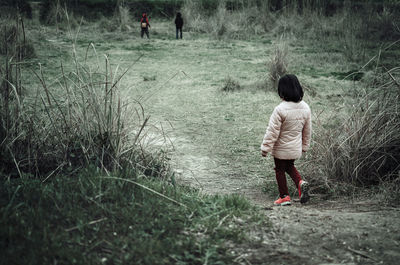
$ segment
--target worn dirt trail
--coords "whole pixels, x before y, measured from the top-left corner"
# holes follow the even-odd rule
[[[260,189],[253,186],[261,185],[259,178],[242,178],[219,173],[224,172],[224,165],[218,164],[218,158],[213,159],[201,153],[201,148],[197,148],[193,143],[185,139],[176,140],[176,150],[172,159],[180,176],[179,182],[199,188],[203,192],[209,194],[222,194],[237,193],[242,194],[255,204],[259,205],[265,212],[266,217],[272,222],[273,230],[267,234],[263,234],[259,231],[252,231],[251,236],[256,243],[251,246],[232,247],[239,254],[238,261],[243,264],[399,264],[400,256],[400,208],[385,207],[366,200],[359,200],[341,199],[334,201],[329,201],[313,197],[308,204],[302,205],[296,201],[290,206],[276,207],[272,204],[273,198],[268,198]]]

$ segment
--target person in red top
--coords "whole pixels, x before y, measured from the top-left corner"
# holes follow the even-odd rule
[[[149,30],[148,30],[150,26],[148,18],[146,13],[143,13],[142,17],[140,21],[141,29],[141,37],[143,38],[145,32],[146,34],[149,39]]]

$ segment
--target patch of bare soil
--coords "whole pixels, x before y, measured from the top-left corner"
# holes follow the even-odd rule
[[[234,174],[221,174],[226,168],[218,163],[218,158],[211,158],[203,154],[187,140],[177,140],[174,145],[178,147],[172,160],[181,176],[177,179],[182,183],[196,187],[205,193],[212,194],[222,194],[237,193],[242,194],[255,204],[261,207],[272,224],[272,229],[268,233],[261,231],[252,231],[250,237],[255,244],[243,246],[232,246],[232,250],[238,255],[237,261],[242,264],[400,264],[400,208],[382,206],[370,201],[357,199],[352,201],[346,198],[335,201],[322,200],[317,197],[312,197],[309,203],[302,205],[296,200],[291,206],[273,206],[273,198],[269,198],[261,192],[262,181],[258,178],[248,178],[244,179]]]
[[[273,224],[273,230],[263,240],[260,244],[248,251],[246,261],[252,264],[399,264],[400,258],[400,209],[380,206],[372,202],[364,201],[355,202],[339,201],[323,201],[315,199],[304,205],[296,202],[290,206],[276,207],[272,206],[265,206],[266,215]]]

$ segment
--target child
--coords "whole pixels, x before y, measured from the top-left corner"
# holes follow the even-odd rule
[[[176,30],[176,39],[178,39],[178,33],[180,30],[180,37],[182,40],[182,28],[184,23],[182,17],[181,13],[179,12],[178,12],[175,20]]]
[[[149,30],[148,30],[150,26],[148,18],[146,13],[144,13],[143,12],[142,17],[140,21],[141,31],[141,38],[143,38],[144,34],[145,32],[148,39],[149,37]]]
[[[276,178],[279,188],[280,198],[273,203],[276,205],[290,205],[291,201],[288,190],[285,172],[288,173],[294,182],[298,190],[301,204],[309,200],[308,190],[309,186],[307,182],[303,180],[294,165],[294,160],[300,158],[302,153],[307,151],[310,145],[311,133],[311,111],[307,103],[302,101],[303,95],[303,90],[296,76],[288,74],[280,78],[278,85],[278,93],[283,101],[275,108],[270,118],[268,126],[261,146],[262,154],[265,157],[269,152],[274,158]]]

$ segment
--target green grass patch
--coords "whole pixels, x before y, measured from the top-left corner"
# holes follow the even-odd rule
[[[136,44],[126,45],[122,46],[122,49],[129,51],[145,51],[149,52],[154,51],[158,49],[155,45],[148,43],[139,43],[141,44]]]
[[[335,77],[340,80],[345,79],[349,80],[358,81],[362,79],[364,75],[364,73],[357,70],[350,70],[352,71],[342,72],[331,72],[331,75]]]
[[[43,183],[38,180],[22,179],[4,181],[1,185],[0,200],[0,245],[2,261],[8,264],[146,264],[203,264],[207,261],[211,264],[234,264],[234,258],[227,249],[226,242],[237,244],[247,240],[246,227],[261,225],[266,226],[258,211],[240,196],[200,196],[197,191],[181,187],[176,187],[168,183],[140,178],[117,179],[101,175],[91,168],[75,176],[55,178],[47,183]]]

